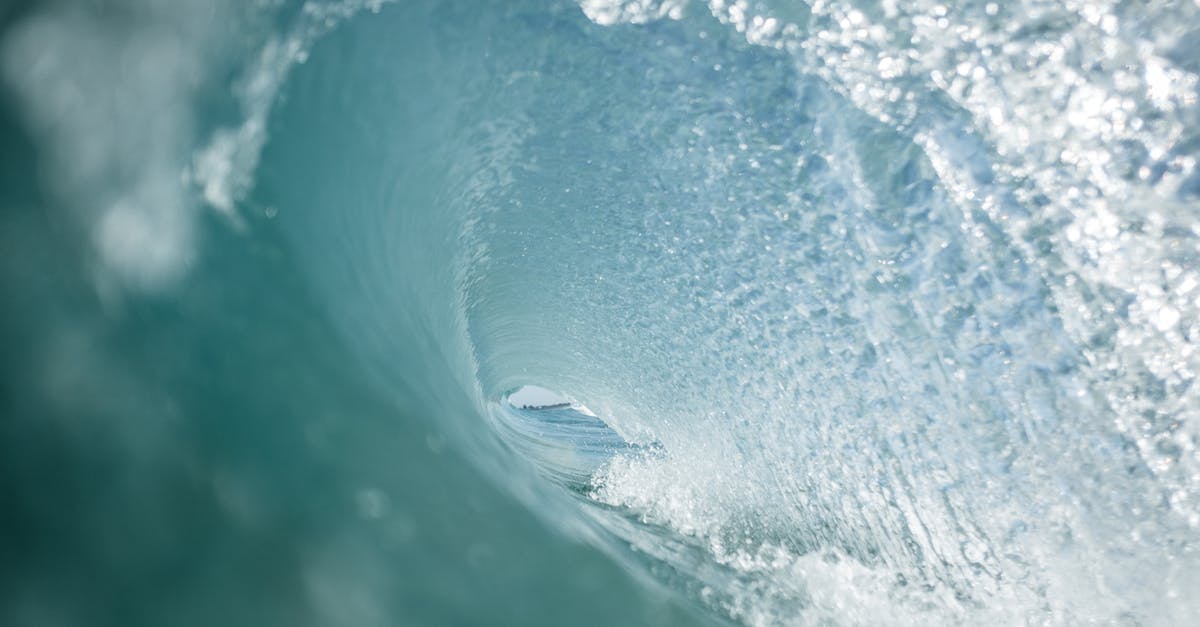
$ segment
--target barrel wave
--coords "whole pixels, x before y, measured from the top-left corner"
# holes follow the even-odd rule
[[[3,486],[18,513],[0,527],[14,544],[0,571],[0,623],[35,626],[97,617],[102,624],[590,624],[1191,624],[1200,614],[1200,295],[1200,4],[1093,2],[778,2],[651,0],[464,2],[128,3],[123,16],[72,2],[4,11],[5,153],[24,165],[3,177],[4,288],[18,303],[6,314],[5,407]],[[549,400],[519,401],[526,389]]]

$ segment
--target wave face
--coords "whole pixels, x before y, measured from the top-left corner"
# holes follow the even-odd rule
[[[1200,619],[1200,350],[1200,6],[1193,3],[585,0],[574,2],[186,3],[174,10],[131,1],[124,22],[80,8],[24,8],[1,33],[13,120],[7,152],[41,162],[43,176],[6,180],[6,220],[5,292],[28,295],[8,317],[34,368],[4,360],[15,427],[5,434],[6,478],[58,467],[62,502],[45,500],[31,480],[6,479],[22,510],[10,537],[25,539],[26,584],[0,601],[8,624],[34,624],[50,610],[127,619],[137,593],[169,591],[146,612],[206,623],[238,585],[263,593],[222,608],[257,623],[751,624],[1186,624]],[[89,548],[81,573],[113,581],[90,588],[60,573],[64,539]],[[559,392],[570,406],[522,409],[508,397],[526,384]],[[182,562],[195,566],[179,581],[157,582],[148,575]],[[47,526],[63,506],[80,511],[72,525]],[[135,547],[120,529],[158,533]],[[20,269],[43,258],[50,279]]]

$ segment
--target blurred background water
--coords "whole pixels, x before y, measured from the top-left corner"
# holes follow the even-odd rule
[[[0,6],[0,335],[0,625],[194,625],[1190,624],[1200,612],[1200,391],[1194,389],[1200,332],[1200,3],[1062,0],[1003,2],[616,0],[482,2],[57,0]]]

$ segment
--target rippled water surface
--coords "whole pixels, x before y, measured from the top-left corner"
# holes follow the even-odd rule
[[[901,2],[699,0],[178,2],[60,2],[0,8],[0,283],[4,290],[0,447],[0,624],[568,625],[1185,624],[1200,621],[1200,334],[1200,10],[1198,2]]]

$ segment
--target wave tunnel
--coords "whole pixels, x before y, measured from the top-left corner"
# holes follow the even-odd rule
[[[1200,310],[1200,3],[1099,0],[946,1],[786,0],[263,0],[61,0],[0,6],[0,500],[0,625],[72,625],[1182,625],[1200,622]]]

